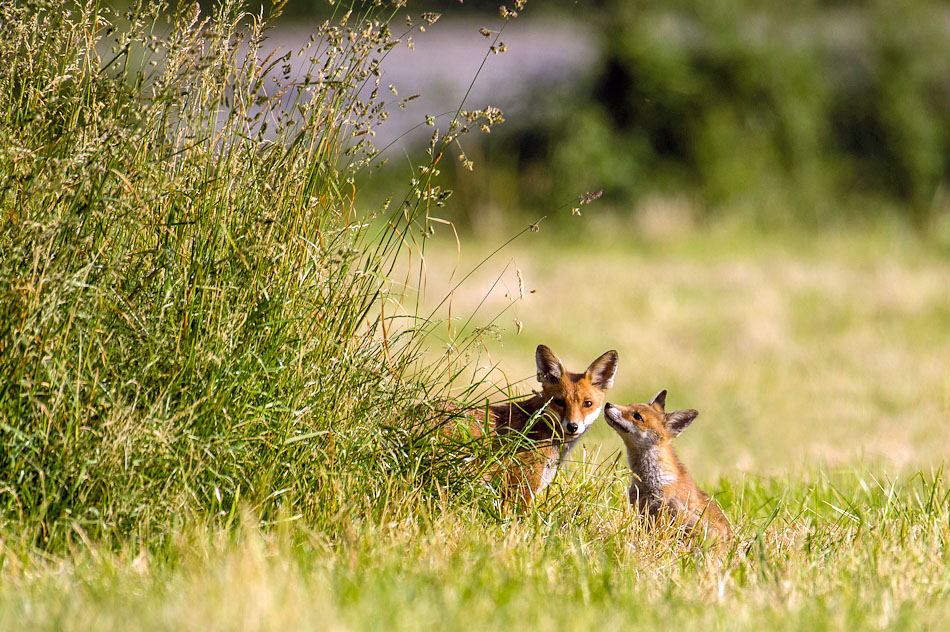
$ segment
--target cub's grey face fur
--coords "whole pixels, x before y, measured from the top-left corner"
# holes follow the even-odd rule
[[[632,404],[628,406],[619,406],[609,403],[605,405],[605,417],[608,423],[624,440],[631,447],[646,449],[662,441],[671,439],[682,433],[697,418],[698,412],[691,409],[673,411],[669,413],[665,412],[666,390],[662,390],[647,404]]]
[[[631,449],[645,450],[657,444],[661,437],[658,426],[660,422],[651,418],[659,415],[648,406],[641,404],[636,404],[625,407],[607,403],[604,409],[604,415],[608,425],[616,431]]]

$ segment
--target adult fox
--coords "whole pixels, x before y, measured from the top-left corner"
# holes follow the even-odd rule
[[[591,363],[584,373],[567,371],[560,359],[546,345],[539,345],[536,350],[537,378],[541,385],[541,392],[526,398],[495,404],[482,409],[464,411],[450,410],[449,421],[463,419],[474,436],[481,436],[486,427],[497,439],[518,441],[513,461],[493,470],[492,476],[501,483],[506,497],[531,502],[553,479],[567,454],[599,416],[604,403],[606,390],[612,387],[618,364],[618,353],[614,350],[607,351]]]

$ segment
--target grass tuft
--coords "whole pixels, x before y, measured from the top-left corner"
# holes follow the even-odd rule
[[[434,494],[454,458],[434,462],[431,443],[405,442],[404,413],[440,374],[420,360],[421,336],[432,324],[411,314],[406,324],[394,326],[384,307],[400,295],[390,278],[396,262],[426,228],[429,208],[447,196],[433,184],[434,165],[461,132],[460,116],[433,137],[428,159],[397,204],[364,215],[354,211],[354,177],[379,157],[370,140],[386,112],[377,92],[380,60],[399,42],[388,26],[391,10],[376,6],[336,12],[302,51],[270,51],[266,43],[271,16],[250,14],[237,2],[223,2],[209,15],[187,3],[167,13],[163,4],[139,1],[123,14],[92,0],[66,11],[39,1],[0,7],[5,36],[0,44],[0,134],[4,139],[0,156],[0,251],[0,418],[6,443],[0,463],[0,522],[23,529],[27,541],[44,548],[57,548],[83,535],[146,542],[174,533],[191,516],[212,516],[228,525],[244,505],[266,523],[301,519],[316,523],[364,517],[382,520],[410,500]],[[430,482],[408,483],[424,468]]]

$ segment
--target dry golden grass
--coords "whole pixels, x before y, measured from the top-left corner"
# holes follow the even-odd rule
[[[946,254],[909,236],[885,233],[763,236],[725,229],[704,231],[685,225],[678,231],[654,221],[577,230],[573,235],[540,232],[526,235],[453,293],[453,314],[468,314],[484,301],[474,324],[483,324],[507,308],[496,322],[504,329],[488,346],[492,358],[512,381],[524,379],[523,390],[534,387],[534,345],[546,343],[570,366],[580,368],[606,349],[616,348],[622,357],[615,387],[608,399],[622,403],[646,400],[662,387],[670,390],[670,406],[698,408],[699,421],[677,442],[682,458],[701,480],[741,472],[764,474],[806,470],[817,464],[835,465],[871,462],[890,471],[943,463],[950,455],[950,270]],[[448,270],[466,271],[490,249],[486,245],[467,243],[459,263],[453,243],[438,243],[428,251],[427,297],[441,297],[450,289]],[[585,444],[608,455],[621,446],[606,426],[597,423]],[[523,300],[518,275],[524,279]]]

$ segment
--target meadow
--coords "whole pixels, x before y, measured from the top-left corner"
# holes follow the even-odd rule
[[[950,616],[950,490],[943,475],[950,444],[948,251],[944,240],[891,217],[815,231],[699,217],[679,198],[658,199],[632,210],[593,206],[512,240],[460,237],[440,217],[451,200],[439,184],[438,161],[451,156],[464,127],[492,126],[499,115],[489,109],[443,118],[413,177],[380,206],[364,206],[360,180],[379,160],[368,140],[382,110],[359,89],[378,80],[374,61],[396,45],[388,8],[333,14],[312,45],[309,74],[293,76],[282,57],[261,55],[267,24],[228,4],[209,17],[191,8],[167,15],[144,3],[121,15],[92,2],[67,15],[40,3],[0,7],[0,21],[12,36],[0,42],[0,205],[0,629],[59,630],[384,630],[620,627],[639,630],[691,625],[731,629],[935,629]],[[468,404],[534,387],[533,349],[547,343],[571,368],[581,368],[609,348],[620,351],[620,369],[611,402],[643,401],[667,387],[670,407],[699,409],[701,417],[676,443],[698,484],[715,496],[737,531],[728,546],[711,548],[645,524],[626,502],[628,475],[618,440],[601,419],[537,503],[524,511],[502,505],[491,486],[463,475],[473,457],[492,458],[484,445],[447,446],[413,430],[418,401],[452,396]]]
[[[893,471],[946,462],[950,448],[950,396],[944,339],[950,305],[946,292],[950,279],[943,248],[888,224],[860,231],[766,232],[713,224],[700,228],[685,222],[658,225],[649,219],[595,218],[576,218],[576,230],[530,233],[466,281],[467,291],[453,293],[454,309],[465,315],[477,309],[499,327],[498,338],[486,336],[489,355],[482,363],[503,366],[508,381],[520,383],[524,393],[534,386],[533,346],[540,341],[552,347],[570,366],[583,367],[601,352],[614,347],[621,353],[620,372],[608,399],[620,403],[646,401],[661,388],[669,388],[671,404],[700,410],[699,423],[679,440],[686,462],[699,462],[710,477],[737,472],[764,474],[804,472],[817,465],[875,464]],[[487,247],[465,243],[459,259],[450,238],[437,263],[429,264],[428,291],[435,295],[449,290],[449,271],[473,266]],[[597,449],[613,437],[604,424],[586,442]]]

